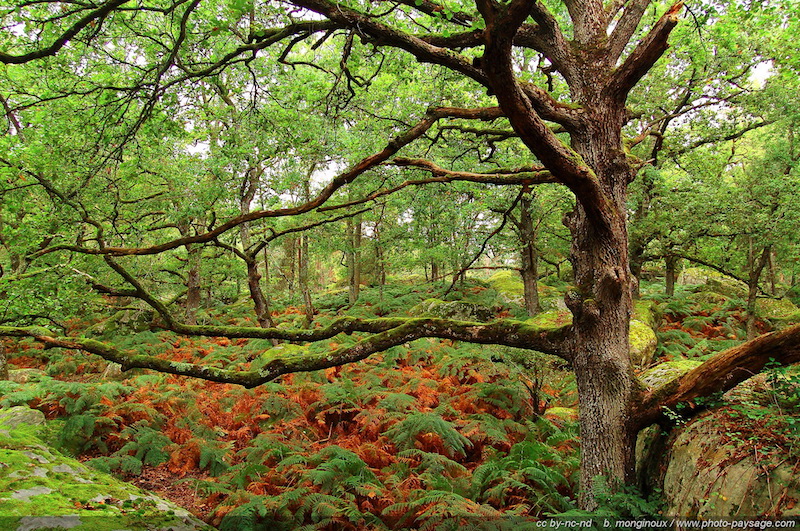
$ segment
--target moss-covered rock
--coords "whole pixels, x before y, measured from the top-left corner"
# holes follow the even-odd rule
[[[727,297],[746,298],[748,291],[747,285],[743,282],[737,280],[710,269],[701,267],[685,268],[679,276],[678,283],[684,285],[701,285],[705,287],[701,291],[708,291],[720,294]]]
[[[11,429],[15,429],[21,426],[38,426],[44,424],[45,420],[44,414],[40,411],[23,406],[16,406],[6,409],[0,409],[0,425],[4,426],[6,430]]]
[[[756,304],[756,314],[760,317],[768,319],[780,327],[781,325],[785,326],[793,323],[800,322],[800,308],[788,299],[768,299],[757,299]]]
[[[655,390],[663,387],[702,364],[702,362],[694,360],[675,360],[660,364],[645,371],[639,377],[642,383],[647,387]]]
[[[546,311],[538,314],[533,317],[526,320],[525,323],[540,328],[556,328],[572,323],[572,314],[567,311]]]
[[[519,274],[512,271],[500,271],[495,273],[488,279],[488,283],[500,296],[502,300],[506,302],[519,304],[524,306],[524,286]],[[561,307],[557,301],[563,298],[556,288],[540,283],[537,284],[537,289],[542,309],[546,311],[551,310],[567,309],[561,300]]]
[[[653,330],[657,330],[660,325],[663,316],[658,304],[655,301],[639,299],[634,301],[632,311],[632,319],[637,320],[647,325]]]
[[[800,499],[800,477],[795,472],[796,462],[781,455],[770,458],[754,448],[744,450],[742,441],[730,433],[730,419],[726,418],[724,411],[717,410],[704,415],[680,430],[669,446],[663,483],[663,494],[667,504],[665,515],[696,518],[755,517],[786,517],[800,515],[794,500]]]
[[[461,301],[444,301],[432,298],[425,300],[411,308],[409,312],[413,317],[428,316],[464,321],[483,322],[490,321],[496,317],[494,310],[477,304]]]
[[[93,470],[47,446],[38,436],[40,428],[26,423],[9,423],[7,415],[0,419],[0,513],[0,529],[22,529],[32,531],[40,529],[66,529],[96,531],[127,529],[144,530],[162,530],[171,529],[189,530],[212,529],[184,509],[106,474]]]
[[[15,369],[9,370],[8,380],[17,383],[26,383],[32,380],[35,380],[46,375],[44,371],[38,369],[28,368],[21,369]]]
[[[153,317],[153,310],[147,310],[125,309],[117,312],[110,317],[94,325],[86,331],[91,335],[105,337],[110,337],[124,333],[137,333],[149,330]]]
[[[644,367],[650,364],[653,360],[657,345],[657,338],[653,329],[645,323],[638,320],[632,320],[630,323],[629,350],[631,361],[636,365],[640,367]]]

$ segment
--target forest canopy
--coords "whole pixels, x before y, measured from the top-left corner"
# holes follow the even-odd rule
[[[596,507],[592,486],[597,477],[631,485],[635,480],[634,451],[637,434],[651,423],[669,424],[665,411],[731,388],[769,364],[786,365],[800,360],[800,327],[771,331],[759,319],[759,301],[797,297],[798,90],[800,7],[793,1],[735,2],[623,0],[334,1],[162,0],[90,2],[4,2],[0,7],[0,101],[3,111],[0,142],[0,335],[98,355],[122,366],[256,388],[287,374],[337,368],[422,338],[511,347],[553,356],[575,374],[580,407],[582,508]],[[678,273],[696,264],[740,283],[746,334],[663,389],[649,388],[638,379],[630,354],[631,321],[642,280],[663,276],[667,297],[672,296]],[[486,279],[500,270],[522,281],[522,313],[468,317],[397,310],[389,288],[396,282],[441,283],[441,298],[454,298],[470,279]],[[263,352],[240,364],[161,357],[129,330],[105,335],[98,323],[131,308],[146,316],[144,327],[181,336],[263,340]],[[552,324],[529,320],[544,308],[541,281],[549,277],[562,287],[556,305],[570,316]],[[357,304],[366,285],[381,290],[372,313],[359,313]],[[297,310],[293,322],[274,322],[276,300]],[[210,317],[244,313],[248,321]]]

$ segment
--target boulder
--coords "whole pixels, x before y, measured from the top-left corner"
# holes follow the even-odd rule
[[[126,309],[118,311],[110,317],[92,326],[88,331],[90,334],[105,337],[109,337],[126,333],[136,333],[145,331],[150,329],[150,325],[152,321],[154,312],[151,310]]]
[[[748,288],[745,283],[722,274],[716,271],[710,269],[699,267],[691,267],[683,270],[679,276],[678,283],[682,285],[701,285],[705,287],[700,291],[710,291],[727,297],[746,298],[748,293]]]
[[[694,360],[675,360],[660,364],[647,370],[638,377],[646,387],[655,390],[660,389],[702,364],[702,362]]]
[[[524,287],[519,273],[510,271],[500,271],[493,274],[488,280],[489,285],[499,294],[501,299],[507,303],[513,303],[524,306]],[[557,289],[540,282],[537,286],[538,293],[540,298],[540,304],[543,310],[566,310],[566,306],[563,302],[563,296],[559,294]]]
[[[637,367],[645,367],[651,364],[657,347],[657,338],[653,329],[645,323],[638,320],[633,320],[630,322],[629,351],[631,360]]]
[[[663,493],[666,503],[665,515],[706,519],[713,518],[750,517],[800,517],[800,507],[795,507],[796,500],[800,499],[800,477],[795,473],[796,463],[795,459],[787,459],[783,452],[772,454],[748,441],[749,436],[739,431],[741,421],[731,422],[723,410],[715,410],[704,415],[679,430],[668,446],[665,459],[666,467],[663,478]]]
[[[792,302],[788,299],[772,299],[760,298],[756,300],[756,315],[769,320],[778,328],[782,328],[800,321],[800,309]]]
[[[189,531],[213,529],[177,505],[95,470],[48,447],[38,436],[39,427],[31,424],[44,419],[35,413],[20,411],[27,408],[19,407],[1,411],[0,418],[0,506],[2,510],[0,528],[29,531],[59,529],[71,529],[76,531],[123,530],[174,530]]]
[[[411,308],[410,312],[413,316],[418,317],[426,315],[448,319],[477,322],[486,322],[496,318],[496,314],[494,310],[477,304],[460,301],[444,301],[437,299],[427,299]]]
[[[17,383],[26,383],[32,379],[37,379],[47,374],[43,371],[38,369],[28,368],[21,369],[15,369],[9,370],[8,380]]]
[[[42,412],[25,406],[15,406],[7,409],[0,409],[0,423],[7,429],[17,428],[20,426],[39,426],[45,423],[45,417]]]
[[[633,302],[632,315],[632,319],[637,320],[644,323],[654,331],[659,328],[663,315],[658,305],[655,301],[649,300],[638,299]]]

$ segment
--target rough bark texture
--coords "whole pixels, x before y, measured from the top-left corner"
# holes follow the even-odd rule
[[[679,259],[680,258],[670,255],[665,258],[666,267],[665,276],[665,294],[669,297],[673,297],[678,270],[677,267]]]
[[[521,275],[523,283],[523,293],[526,311],[531,316],[535,315],[541,311],[538,293],[538,253],[535,246],[536,233],[533,221],[532,208],[533,199],[530,194],[524,194],[519,202],[521,210],[518,228],[521,246]]]
[[[758,335],[758,331],[756,327],[756,305],[760,279],[763,271],[768,262],[771,251],[771,245],[764,247],[759,257],[756,258],[751,237],[749,257],[748,258],[748,293],[746,313],[746,331],[748,340],[752,340]]]
[[[201,299],[201,283],[200,276],[201,254],[202,249],[195,245],[186,245],[188,257],[187,264],[187,280],[186,284],[187,290],[185,309],[185,319],[188,324],[196,324],[196,313],[199,308]]]

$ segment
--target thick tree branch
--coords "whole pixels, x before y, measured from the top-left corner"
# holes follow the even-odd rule
[[[783,330],[763,335],[736,347],[720,352],[704,363],[661,389],[645,391],[636,402],[633,416],[639,428],[661,420],[666,409],[673,409],[680,403],[688,403],[695,399],[726,391],[758,373],[769,363],[787,365],[800,362],[800,324]]]
[[[614,73],[609,83],[608,90],[609,94],[619,102],[624,102],[630,91],[653,66],[668,48],[668,38],[672,30],[678,23],[680,12],[683,6],[682,0],[673,5],[658,21],[643,40],[639,42],[637,46]]]
[[[609,38],[609,43],[610,61],[614,63],[620,58],[624,50],[637,28],[644,14],[652,0],[631,0],[625,7],[616,24]],[[614,16],[614,13],[609,13],[610,16]]]
[[[521,348],[535,349],[542,352],[556,355],[568,360],[572,338],[570,325],[548,329],[535,327],[518,321],[504,320],[486,324],[435,319],[420,318],[410,319],[379,320],[372,326],[372,321],[342,320],[353,328],[381,330],[351,346],[325,352],[306,352],[283,355],[273,354],[259,360],[258,368],[253,370],[237,370],[215,368],[193,363],[176,362],[152,356],[123,351],[105,343],[91,339],[67,337],[53,337],[49,330],[41,327],[0,327],[0,336],[19,337],[31,337],[44,343],[46,347],[59,347],[86,351],[122,365],[123,369],[144,368],[170,374],[189,376],[217,382],[232,383],[250,387],[257,386],[289,373],[313,371],[342,365],[362,360],[375,353],[424,337],[435,337],[484,344],[498,344]],[[237,330],[233,327],[218,327],[215,332],[228,329],[224,337],[277,337],[288,334],[286,330],[253,328],[241,328]],[[196,331],[207,328],[209,332],[216,327],[186,327]],[[394,326],[385,328],[390,321]]]
[[[500,7],[489,0],[482,0],[478,5],[487,22],[485,68],[501,106],[520,138],[552,174],[555,179],[570,188],[599,231],[610,230],[616,214],[595,173],[575,152],[564,144],[547,125],[532,104],[528,94],[517,79],[512,59],[512,39],[517,29],[528,14],[531,4],[523,0],[515,0],[506,7]]]
[[[461,73],[483,85],[487,85],[486,75],[479,69],[474,67],[469,59],[448,49],[432,45],[415,36],[403,32],[377,21],[369,15],[346,7],[336,2],[325,0],[295,0],[294,4],[320,14],[332,21],[352,28],[359,34],[372,41],[377,45],[388,45],[405,50],[413,55],[421,62],[443,65],[454,71]]]
[[[9,64],[22,64],[34,60],[49,56],[54,55],[74,37],[81,31],[88,26],[99,21],[101,22],[113,11],[130,0],[112,0],[91,11],[88,13],[69,28],[56,39],[51,45],[36,51],[20,55],[13,55],[0,52],[0,63]]]

